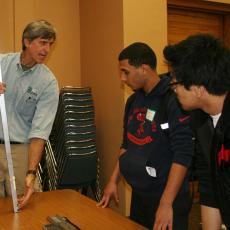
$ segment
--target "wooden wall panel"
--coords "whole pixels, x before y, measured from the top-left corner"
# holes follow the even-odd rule
[[[222,15],[218,14],[214,14],[205,12],[201,12],[191,11],[180,9],[173,9],[169,8],[168,11],[168,42],[169,44],[173,44],[177,42],[186,38],[187,36],[198,33],[209,33],[222,40],[223,40],[223,21],[224,19]]]
[[[225,2],[220,0],[215,0],[215,2],[213,1],[214,2],[207,0],[167,0],[168,6],[182,9],[197,9],[195,10],[200,11],[204,12],[204,11],[208,12],[213,11],[217,13],[217,12],[224,13],[229,13],[230,11],[230,0],[226,0]],[[228,2],[226,1],[229,1],[228,4],[224,4]]]
[[[53,48],[53,51],[47,61],[47,64],[54,73],[58,80],[60,86],[71,85],[77,86],[81,86],[80,65],[80,29],[79,6],[79,0],[70,0],[66,1],[60,0],[15,0],[15,45],[17,51],[21,50],[21,34],[26,24],[33,20],[38,19],[45,19],[51,22],[56,28],[58,32],[57,36],[57,40]]]
[[[1,33],[0,40],[0,53],[14,52],[14,20],[13,9],[14,7],[13,0],[0,0],[0,28],[1,30],[0,35]]]
[[[81,36],[81,55],[82,81],[83,85],[92,87],[95,105],[97,134],[97,148],[100,159],[100,178],[102,187],[104,188],[109,179],[114,167],[118,156],[119,148],[121,142],[124,100],[124,92],[120,87],[120,83],[117,58],[120,51],[123,47],[123,23],[122,0],[99,0],[95,1],[89,0],[80,0]],[[125,202],[124,185],[120,182],[119,187],[120,202],[119,203],[119,211],[124,213],[125,207]],[[112,207],[117,208],[112,203]]]
[[[224,43],[226,47],[230,48],[230,28],[229,30],[230,26],[230,15],[225,15],[224,18]]]

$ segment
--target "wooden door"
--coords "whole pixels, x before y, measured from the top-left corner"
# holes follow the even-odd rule
[[[184,1],[178,0],[168,0],[168,43],[173,44],[178,42],[184,39],[190,35],[200,33],[209,33],[223,41],[226,46],[230,48],[230,34],[229,30],[230,20],[230,4],[215,3],[206,1],[196,0],[188,0]]]
[[[173,44],[184,39],[190,35],[200,33],[209,33],[223,41],[223,29],[224,25],[223,21],[223,16],[218,14],[215,14],[204,12],[189,11],[182,9],[177,9],[169,8],[168,11],[168,42],[169,44]]]

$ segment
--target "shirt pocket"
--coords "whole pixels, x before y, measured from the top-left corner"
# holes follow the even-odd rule
[[[19,101],[17,105],[17,112],[27,121],[31,122],[33,118],[35,112],[37,101],[37,95],[32,93],[26,92]]]

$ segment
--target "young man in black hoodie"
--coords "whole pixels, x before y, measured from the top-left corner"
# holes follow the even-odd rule
[[[170,92],[169,86],[170,78],[165,75],[160,78],[156,71],[156,56],[152,49],[146,44],[137,42],[125,48],[119,55],[119,64],[121,81],[132,89],[135,93],[130,96],[126,104],[124,120],[123,142],[120,151],[120,156],[117,162],[111,177],[104,191],[104,195],[98,206],[106,207],[109,203],[110,199],[113,198],[118,202],[117,184],[121,173],[132,188],[132,197],[130,215],[131,219],[149,228],[154,229],[186,230],[188,226],[188,216],[190,208],[190,200],[188,186],[187,168],[189,167],[193,155],[192,138],[192,134],[188,124],[190,117],[183,113],[178,104],[174,93],[170,94],[170,99],[165,99]],[[166,115],[161,114],[164,106]]]
[[[219,230],[222,220],[230,230],[230,136],[230,98],[229,94],[230,88],[230,51],[222,45],[219,40],[208,34],[200,34],[191,36],[177,44],[165,48],[164,53],[165,57],[172,69],[174,77],[173,81],[174,89],[181,104],[185,110],[193,110],[191,117],[192,127],[196,136],[196,141],[195,162],[199,184],[202,222],[204,230]]]

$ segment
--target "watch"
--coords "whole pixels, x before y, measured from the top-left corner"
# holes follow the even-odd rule
[[[26,174],[27,175],[31,174],[35,176],[36,176],[37,172],[36,170],[28,170]]]

